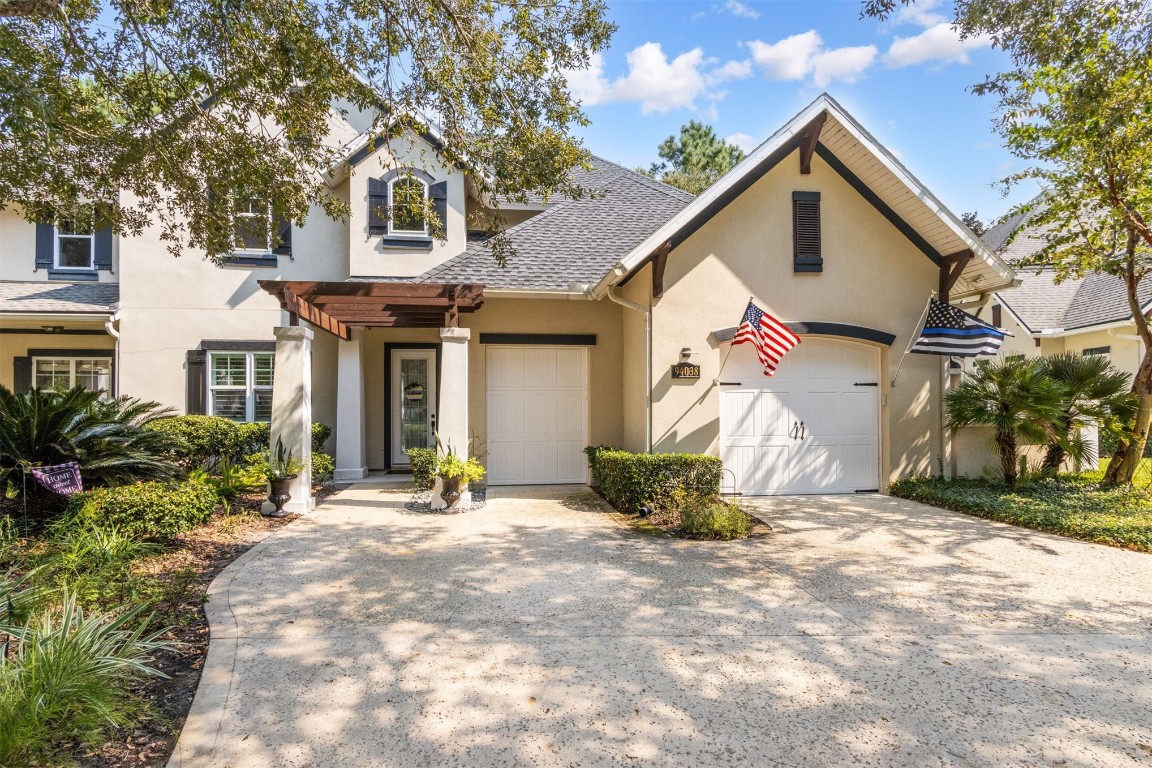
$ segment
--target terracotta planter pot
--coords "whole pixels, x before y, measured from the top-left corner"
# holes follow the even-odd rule
[[[286,477],[269,480],[269,488],[268,501],[276,506],[273,511],[261,514],[272,517],[282,517],[288,514],[283,511],[283,507],[291,498],[289,491],[289,487],[291,483],[298,475],[291,475]]]

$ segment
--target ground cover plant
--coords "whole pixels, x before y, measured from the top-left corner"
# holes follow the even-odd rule
[[[902,479],[892,484],[888,490],[892,495],[967,514],[1095,542],[1152,553],[1152,496],[1147,489],[1134,486],[1102,487],[1101,472],[1030,479],[1013,486],[986,479],[963,479],[949,480],[925,477]]]

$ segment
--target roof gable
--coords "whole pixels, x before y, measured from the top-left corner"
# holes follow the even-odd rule
[[[951,256],[971,251],[974,256],[967,264],[953,292],[957,295],[1007,287],[1013,279],[1013,271],[913,176],[910,172],[827,94],[821,95],[708,189],[636,247],[601,279],[594,292],[598,295],[630,273],[666,243],[675,248],[808,140],[810,147],[864,197],[934,263],[942,264]],[[817,142],[811,146],[811,126],[822,123]]]

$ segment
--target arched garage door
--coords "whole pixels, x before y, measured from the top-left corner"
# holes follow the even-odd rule
[[[879,349],[858,343],[808,336],[783,359],[774,377],[765,377],[750,343],[735,346],[721,375],[720,398],[721,457],[726,469],[734,473],[736,489],[746,495],[846,493],[879,488]]]

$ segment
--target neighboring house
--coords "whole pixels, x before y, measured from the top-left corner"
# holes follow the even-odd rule
[[[1107,356],[1116,368],[1134,375],[1143,357],[1144,345],[1137,335],[1128,303],[1124,281],[1119,277],[1098,273],[1057,283],[1053,270],[1034,267],[1017,267],[1019,286],[997,291],[990,302],[991,319],[1016,335],[1003,346],[1006,354],[1049,355],[1064,352]],[[1027,215],[1017,215],[984,233],[985,243],[1010,264],[1032,256],[1046,245],[1043,227],[1029,224]],[[1143,312],[1152,310],[1152,282],[1145,280],[1141,286],[1139,301]]]
[[[951,465],[953,448],[942,426],[941,392],[949,378],[942,357],[909,355],[900,362],[932,292],[961,299],[1010,286],[1012,271],[828,95],[821,96],[697,198],[599,158],[576,178],[596,195],[502,208],[517,253],[503,269],[472,231],[492,213],[457,168],[419,163],[422,139],[382,145],[351,137],[346,160],[328,178],[334,191],[351,202],[352,218],[341,224],[314,210],[304,227],[287,229],[284,249],[240,237],[236,257],[220,268],[191,254],[173,260],[154,231],[113,241],[106,267],[85,260],[65,222],[37,227],[0,211],[2,382],[22,389],[68,367],[69,382],[91,367],[83,347],[99,346],[116,392],[159,400],[180,410],[273,422],[273,429],[307,452],[306,423],[312,418],[335,426],[332,443],[341,480],[407,467],[407,448],[432,445],[434,432],[461,451],[471,433],[486,445],[489,484],[585,482],[585,445],[606,443],[634,450],[718,453],[726,462],[725,486],[748,494],[842,492],[883,488],[893,478]],[[751,346],[730,344],[749,297],[803,338],[770,380],[762,375]],[[426,222],[387,218],[390,195],[426,194],[445,223],[446,242],[430,239]],[[251,234],[260,209],[238,210],[238,227]],[[673,377],[673,366],[684,361],[698,367],[697,377]]]

